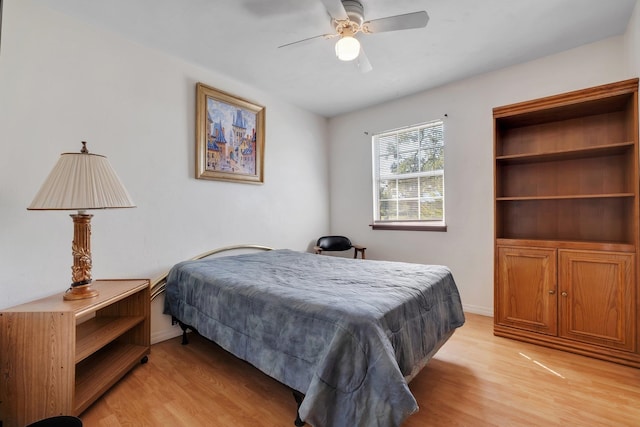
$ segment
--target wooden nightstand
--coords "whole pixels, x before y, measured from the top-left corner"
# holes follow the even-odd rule
[[[145,363],[150,350],[150,297],[149,280],[97,280],[92,285],[101,293],[96,298],[63,302],[62,293],[0,311],[0,425],[6,427],[23,426],[38,419],[58,415],[79,415],[139,362]]]

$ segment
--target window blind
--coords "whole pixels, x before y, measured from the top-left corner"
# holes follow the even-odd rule
[[[435,221],[444,222],[444,128],[442,120],[438,120],[406,128],[381,133],[373,136],[374,208],[374,222]]]

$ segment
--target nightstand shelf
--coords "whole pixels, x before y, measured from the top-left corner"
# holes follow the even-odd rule
[[[23,426],[39,419],[60,415],[79,415],[137,364],[145,361],[150,350],[150,293],[148,280],[98,280],[92,286],[100,292],[98,297],[64,302],[62,293],[0,311],[0,418],[3,427]]]
[[[78,325],[76,332],[76,363],[80,362],[97,351],[145,320],[144,316],[110,317],[102,316],[104,317],[96,317],[84,323]]]
[[[120,379],[125,374],[144,359],[149,352],[148,347],[118,342],[113,342],[92,355],[90,359],[76,365],[76,371],[74,409],[74,414],[80,414],[92,403]]]

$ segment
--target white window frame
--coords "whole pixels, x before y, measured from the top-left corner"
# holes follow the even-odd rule
[[[372,169],[373,210],[373,221],[371,225],[372,229],[376,230],[403,230],[426,231],[446,231],[445,212],[445,197],[444,186],[446,163],[446,156],[444,160],[443,169],[419,172],[401,173],[389,173],[380,177],[380,145],[377,141],[381,138],[422,130],[429,127],[438,126],[442,127],[443,141],[443,156],[444,154],[445,139],[444,134],[445,132],[443,120],[434,120],[428,122],[378,133],[372,136]],[[433,219],[421,219],[419,218],[407,220],[380,220],[380,207],[381,201],[379,197],[381,181],[427,177],[429,176],[442,176],[442,187],[441,196],[437,197],[442,200],[442,218],[437,220]],[[397,198],[393,199],[399,204],[403,201],[414,201],[418,199],[421,193],[418,187],[418,192],[416,197]],[[418,217],[422,211],[418,209]],[[420,179],[418,179],[418,186],[420,185]]]

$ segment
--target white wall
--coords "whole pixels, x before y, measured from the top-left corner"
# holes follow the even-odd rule
[[[466,311],[493,315],[493,143],[492,108],[499,106],[629,78],[639,72],[629,70],[626,64],[624,37],[617,37],[431,90],[361,111],[330,119],[330,163],[331,227],[332,233],[348,235],[357,243],[367,246],[368,258],[449,265],[460,289]],[[445,182],[445,206],[448,232],[372,231],[369,226],[372,220],[371,157],[371,143],[369,134],[445,117],[446,157]]]
[[[133,43],[50,10],[31,0],[5,0],[0,68],[0,309],[65,290],[70,282],[72,223],[67,212],[28,212],[26,208],[62,152],[77,151],[85,139],[91,152],[106,154],[136,203],[138,208],[95,212],[92,224],[93,278],[153,278],[179,261],[217,247],[248,242],[305,251],[318,236],[328,232],[327,120],[292,106],[249,85],[178,60]],[[257,185],[195,180],[195,84],[199,81],[266,106],[265,184]],[[155,341],[166,335],[168,322],[158,301],[153,307],[152,332]]]
[[[637,76],[640,75],[640,0],[637,0],[635,7],[629,22],[627,31],[625,35],[625,44],[627,61],[627,65],[630,73]]]

